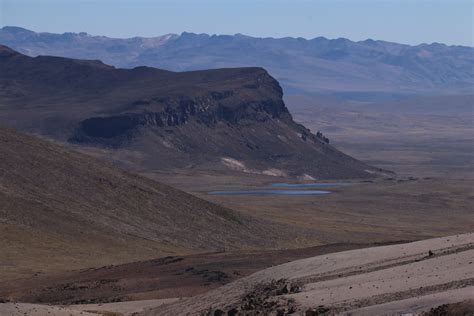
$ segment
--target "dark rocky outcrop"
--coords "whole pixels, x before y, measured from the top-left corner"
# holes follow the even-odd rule
[[[42,134],[60,140],[82,145],[132,150],[144,156],[136,167],[158,169],[191,167],[197,168],[240,171],[273,175],[291,175],[318,178],[341,178],[368,177],[379,171],[340,152],[328,144],[327,138],[313,134],[303,126],[294,122],[282,99],[283,93],[279,83],[262,68],[232,68],[178,73],[146,67],[131,69],[116,69],[96,61],[88,61],[51,57],[28,57],[1,46],[0,66],[0,122],[17,128]]]
[[[173,127],[188,124],[191,120],[211,128],[219,122],[224,122],[230,124],[237,124],[243,120],[250,120],[263,122],[270,119],[292,119],[283,101],[264,100],[257,102],[243,102],[235,106],[224,105],[219,102],[220,98],[216,98],[212,96],[195,100],[185,99],[176,100],[168,99],[163,100],[163,111],[157,112],[143,112],[139,113],[127,112],[116,115],[93,117],[81,121],[73,136],[68,139],[72,142],[79,143],[100,144],[113,147],[119,147],[124,145],[134,137],[140,134],[140,128],[149,126],[164,127]],[[136,101],[131,105],[149,105],[151,102]]]

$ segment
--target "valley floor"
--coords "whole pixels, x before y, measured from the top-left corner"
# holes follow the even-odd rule
[[[432,177],[458,179],[474,178],[474,126],[472,118],[474,100],[473,96],[447,96],[410,98],[389,103],[379,102],[371,103],[351,102],[333,98],[290,96],[285,99],[296,121],[303,124],[314,132],[320,130],[328,137],[334,146],[346,153],[371,165],[394,171],[399,175],[407,176]]]
[[[239,211],[260,220],[267,220],[284,230],[298,232],[295,239],[280,240],[282,250],[220,252],[191,255],[180,254],[149,260],[107,266],[89,265],[82,268],[56,264],[49,269],[42,260],[26,262],[30,270],[43,272],[31,274],[20,272],[21,278],[0,283],[0,299],[23,303],[0,303],[0,315],[46,315],[73,315],[102,312],[106,315],[128,315],[145,312],[149,315],[176,315],[186,311],[192,314],[198,314],[211,308],[229,309],[231,305],[240,308],[244,307],[243,296],[252,301],[253,306],[267,306],[296,309],[300,311],[330,308],[331,312],[355,315],[394,314],[401,312],[426,312],[442,304],[462,304],[441,307],[470,309],[474,288],[474,234],[455,235],[474,231],[474,220],[472,216],[473,180],[468,180],[404,177],[359,181],[350,181],[350,185],[328,189],[332,194],[321,196],[213,196],[206,192],[217,190],[259,188],[287,180],[273,177],[239,174],[187,173],[183,171],[170,173],[150,173],[146,175],[185,190],[210,201]],[[300,290],[294,293],[279,293],[286,284],[296,284]],[[270,289],[270,293],[262,292],[262,286]],[[424,239],[450,235],[456,236],[433,239]],[[44,302],[55,306],[37,305]],[[130,257],[129,261],[143,260]],[[415,240],[424,240],[406,244]]]
[[[245,190],[259,188],[269,188],[272,183],[287,182],[286,178],[236,174],[189,173],[176,171],[172,176],[166,173],[150,173],[146,175],[184,190],[214,203],[228,207],[254,217],[271,221],[298,233],[294,240],[281,240],[282,248],[294,248],[309,247],[314,245],[353,242],[362,243],[417,240],[470,232],[474,231],[474,219],[472,215],[472,199],[474,199],[474,179],[452,179],[425,177],[389,177],[380,179],[357,181],[349,181],[350,185],[326,189],[332,194],[313,196],[223,196],[209,195],[208,191],[225,190]]]

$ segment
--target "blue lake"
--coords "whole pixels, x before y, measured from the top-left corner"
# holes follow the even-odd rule
[[[322,195],[329,194],[329,191],[315,190],[243,190],[239,191],[215,191],[207,193],[211,195],[230,196],[269,196],[273,195],[282,196],[286,195],[287,196],[293,196]]]
[[[305,183],[301,184],[295,183],[291,184],[287,183],[275,183],[270,186],[277,188],[326,188],[330,188],[350,185],[350,183]]]
[[[319,195],[323,195],[331,193],[330,191],[318,190],[310,190],[312,189],[329,188],[333,188],[337,187],[350,185],[350,183],[292,183],[294,184],[286,183],[275,183],[271,185],[271,188],[268,187],[260,189],[246,190],[220,191],[207,192],[211,195],[228,196],[270,196],[274,195],[281,196],[296,196]]]

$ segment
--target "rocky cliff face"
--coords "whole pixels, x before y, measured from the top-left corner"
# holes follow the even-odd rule
[[[118,151],[125,150],[139,156],[139,160],[124,162],[141,169],[194,168],[220,170],[232,169],[244,172],[300,176],[318,178],[342,178],[371,176],[377,170],[340,152],[299,124],[294,122],[282,99],[283,92],[278,82],[262,68],[243,68],[221,69],[178,73],[143,67],[128,70],[116,69],[95,61],[85,61],[45,57],[31,58],[3,48],[6,52],[0,60],[0,102],[4,105],[0,109],[0,122],[14,127],[47,135],[56,139],[84,145],[104,147]]]
[[[175,127],[191,123],[201,124],[209,128],[213,128],[220,122],[237,126],[243,120],[258,122],[274,119],[281,119],[291,121],[291,116],[282,99],[282,91],[278,84],[265,73],[256,80],[261,84],[266,81],[273,86],[274,92],[279,99],[265,98],[258,100],[239,99],[239,95],[231,90],[223,91],[213,91],[199,97],[193,98],[179,96],[171,97],[160,97],[132,102],[129,110],[122,113],[88,118],[80,122],[76,131],[69,141],[79,143],[98,144],[115,147],[121,147],[138,135],[141,129],[148,127]],[[258,85],[250,86],[246,89],[260,89]]]

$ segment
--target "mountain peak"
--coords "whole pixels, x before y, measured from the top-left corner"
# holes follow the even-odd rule
[[[0,31],[3,31],[15,34],[16,33],[36,33],[32,31],[21,27],[13,26],[5,26],[1,28]]]
[[[180,37],[210,37],[211,35],[205,33],[201,33],[185,32],[187,31],[180,33]]]

